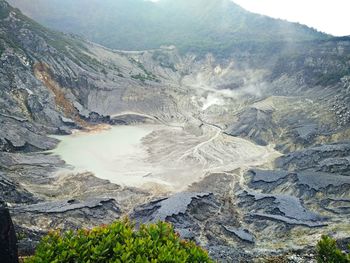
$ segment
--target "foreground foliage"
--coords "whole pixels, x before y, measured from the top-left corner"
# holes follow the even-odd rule
[[[192,242],[188,242],[180,239],[178,234],[175,233],[173,228],[170,224],[162,222],[150,225],[141,225],[140,229],[136,231],[133,224],[126,220],[116,222],[108,226],[103,226],[88,230],[70,231],[62,234],[58,231],[51,232],[42,240],[37,249],[35,255],[24,262],[29,263],[63,263],[67,262],[87,263],[128,262],[132,263],[157,262],[213,262],[208,256],[207,252]]]
[[[330,237],[326,236],[322,236],[321,240],[318,242],[317,247],[317,262],[320,263],[350,263],[350,255],[348,255],[342,252],[338,247],[335,240]]]

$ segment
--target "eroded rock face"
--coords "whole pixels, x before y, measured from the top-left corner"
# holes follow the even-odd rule
[[[13,224],[8,210],[5,206],[4,203],[0,202],[0,256],[1,262],[8,263],[18,263],[17,242],[17,240]]]
[[[58,141],[54,139],[48,137],[44,135],[42,130],[36,125],[31,123],[26,120],[23,121],[11,118],[0,114],[0,119],[1,123],[0,130],[0,146],[2,151],[11,152],[27,152],[43,150],[47,150],[51,149],[55,147]]]
[[[148,223],[155,222],[160,219],[172,223],[176,231],[183,238],[196,241],[199,244],[207,248],[213,257],[219,259],[226,261],[230,257],[221,257],[224,250],[217,248],[222,245],[224,246],[228,244],[224,240],[224,238],[219,235],[220,231],[224,232],[225,230],[221,224],[223,222],[220,216],[220,202],[221,200],[211,193],[206,193],[184,192],[165,198],[153,201],[147,204],[136,207],[130,215],[131,218],[137,222]],[[244,258],[247,255],[242,251],[238,251],[233,248],[226,247],[226,253]],[[229,224],[228,221],[232,221],[228,217],[226,223]]]
[[[280,221],[289,225],[304,225],[308,227],[319,227],[327,225],[321,222],[325,220],[320,216],[305,209],[298,198],[292,196],[286,195],[269,195],[254,193],[244,193],[239,198],[241,199],[240,206],[241,206],[249,210],[249,216],[254,217],[272,220]]]
[[[301,191],[296,191],[296,193],[309,195],[321,191],[326,192],[329,194],[337,194],[346,193],[350,186],[350,181],[349,177],[337,174],[328,173],[313,171],[293,172],[270,170],[251,170],[249,173],[252,177],[250,184],[253,187],[262,189],[266,191],[270,191],[274,187],[276,188],[284,184],[287,185],[288,183],[291,187],[295,187],[295,190],[300,189],[304,189]]]
[[[177,231],[181,236],[182,238],[191,239],[196,239],[200,233],[200,228],[196,219],[191,217],[188,212],[198,202],[202,204],[205,202],[214,210],[218,208],[217,204],[210,193],[196,193],[184,192],[169,197],[169,198],[162,199],[154,201],[148,204],[143,205],[134,209],[134,210],[130,217],[140,223],[155,223],[159,221],[167,221],[173,223]],[[205,213],[197,216],[205,217]],[[201,221],[204,219],[198,219]]]
[[[108,222],[111,223],[119,218],[121,214],[121,210],[115,202],[115,200],[106,198],[94,199],[91,199],[84,200],[68,200],[49,202],[44,202],[26,206],[17,206],[12,209],[12,211],[15,217],[20,217],[21,223],[29,228],[33,224],[42,229],[55,229],[59,228],[64,230],[80,228],[84,226],[86,227],[103,224]]]
[[[243,241],[251,243],[254,243],[254,236],[246,229],[241,228],[229,227],[224,226],[225,229],[229,232],[233,234],[239,238]]]
[[[15,183],[4,175],[1,171],[0,174],[0,193],[1,199],[9,203],[29,203],[33,201],[34,199],[33,195],[24,189],[19,185]]]
[[[249,190],[244,190],[238,196],[238,204],[246,216],[246,221],[250,226],[250,230],[265,232],[266,228],[283,228],[286,233],[298,231],[303,228],[306,231],[324,233],[330,231],[329,229],[333,227],[337,228],[347,224],[347,217],[349,217],[349,202],[350,182],[349,177],[334,173],[327,173],[307,170],[309,171],[262,170],[254,169],[246,172],[245,177],[248,182]],[[303,243],[295,234],[289,237],[294,240],[295,244]],[[276,239],[285,238],[277,235]],[[269,242],[267,237],[264,242]],[[305,236],[305,241],[309,238]]]
[[[16,206],[11,209],[15,219],[15,223],[18,225],[17,230],[23,237],[19,243],[19,251],[21,255],[30,255],[34,253],[36,246],[44,235],[51,229],[60,229],[64,231],[70,230],[74,230],[82,228],[92,228],[92,227],[104,224],[109,224],[120,218],[121,214],[121,210],[113,198],[91,198],[84,200],[73,200],[75,199],[47,202],[40,202],[30,205],[20,205]]]
[[[311,169],[319,171],[329,172],[337,174],[349,175],[350,142],[341,142],[334,144],[326,144],[321,146],[306,148],[306,149],[294,152],[280,158],[276,161],[276,165],[286,170],[292,169],[299,170],[304,170]]]
[[[183,193],[150,202],[135,208],[131,215],[133,219],[139,222],[154,222],[160,219],[170,222],[174,225],[176,231],[184,238],[192,239],[208,249],[213,258],[226,262],[230,262],[230,258],[238,258],[243,262],[248,262],[263,250],[271,246],[271,252],[276,250],[276,242],[293,242],[293,249],[299,250],[299,258],[305,258],[312,248],[304,242],[313,242],[314,236],[324,233],[335,227],[341,228],[347,221],[349,214],[349,192],[350,188],[348,177],[334,174],[327,174],[320,172],[297,172],[260,170],[255,169],[244,173],[244,177],[248,184],[243,186],[240,181],[240,175],[236,172],[221,174],[211,174],[200,182],[193,184],[189,189],[196,192]],[[279,253],[288,253],[289,249],[284,246],[278,247]],[[310,233],[309,236],[294,234],[300,232]],[[211,194],[198,194],[201,190]],[[270,255],[266,250],[263,254]]]
[[[191,204],[194,199],[200,199],[206,197],[210,195],[209,193],[189,193],[183,192],[164,199],[158,200],[146,205],[139,208],[136,208],[134,212],[132,217],[136,218],[142,222],[152,222],[163,221],[171,217],[176,216],[180,214],[185,214],[187,210],[189,205]]]
[[[238,121],[228,128],[227,133],[233,136],[242,136],[247,137],[253,140],[260,145],[267,145],[275,135],[274,132],[275,123],[273,123],[272,116],[272,112],[268,110],[262,110],[254,108],[250,108],[240,114]]]

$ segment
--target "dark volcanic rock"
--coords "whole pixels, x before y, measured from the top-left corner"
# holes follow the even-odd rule
[[[335,95],[332,101],[332,107],[331,109],[335,114],[337,118],[337,124],[341,127],[349,127],[350,123],[350,76],[344,76],[341,80],[341,81],[343,85],[342,89]]]
[[[248,215],[253,217],[264,218],[264,219],[280,221],[292,225],[302,225],[310,227],[319,227],[325,225],[322,221],[326,219],[314,213],[309,211],[304,207],[299,199],[295,197],[287,195],[282,195],[264,194],[249,192],[245,192],[240,195],[241,201],[239,205],[244,207],[249,211]]]
[[[293,172],[282,171],[260,170],[254,169],[256,170],[250,170],[251,179],[250,184],[253,188],[257,188],[266,189],[277,186],[290,181],[298,187],[304,186],[311,190],[320,191],[324,191],[330,188],[334,188],[340,190],[343,192],[350,189],[350,179],[348,176],[344,176],[336,174],[320,172],[313,171]],[[342,191],[340,188],[344,188]]]
[[[21,154],[23,153],[10,153],[0,152],[0,168],[7,168],[5,169],[13,168],[21,166],[35,166],[46,167],[63,165],[64,163],[59,157],[45,154],[35,153]]]
[[[0,199],[8,203],[29,203],[34,201],[35,199],[31,193],[30,193],[8,178],[1,172],[0,173]]]
[[[274,134],[274,127],[277,126],[273,123],[271,113],[270,111],[264,111],[254,108],[250,108],[240,114],[239,120],[227,129],[226,133],[233,136],[238,136],[247,137],[250,139],[254,140],[257,144],[262,145],[268,145],[268,139],[273,138]]]
[[[15,230],[18,238],[17,243],[18,241],[18,252],[19,256],[32,256],[35,252],[36,246],[40,243],[41,239],[48,233],[45,231],[43,231],[38,228],[33,228],[23,227],[16,224],[15,225]]]
[[[252,262],[252,260],[253,256],[248,254],[244,251],[243,251],[239,248],[234,247],[230,246],[218,245],[216,246],[211,246],[208,250],[210,256],[211,256],[219,262],[226,263],[238,262],[243,263],[248,263]]]
[[[184,192],[173,195],[167,198],[154,201],[136,208],[131,215],[132,219],[139,223],[157,222],[159,220],[171,222],[174,226],[176,231],[180,234],[182,238],[198,240],[197,239],[201,232],[200,222],[204,222],[216,214],[219,208],[218,204],[213,195],[209,193],[198,193]]]
[[[254,236],[246,229],[241,228],[237,228],[226,226],[224,226],[225,230],[233,234],[239,238],[243,241],[249,242],[250,243],[254,243]]]
[[[220,194],[228,192],[232,189],[232,185],[234,178],[231,174],[225,173],[213,173],[209,175],[208,175],[201,181],[193,183],[188,189],[192,192],[209,192],[215,194]]]
[[[300,126],[294,129],[297,134],[297,138],[298,137],[303,140],[308,140],[312,138],[317,132],[317,127],[319,127],[315,124],[309,124],[301,126]]]
[[[347,176],[350,176],[350,156],[345,157],[331,158],[325,159],[323,160],[318,163],[317,170],[326,172],[335,173],[340,173]]]
[[[260,219],[265,220],[277,221],[282,222],[288,225],[293,225],[306,226],[311,228],[316,227],[323,227],[329,225],[325,223],[314,222],[306,221],[302,221],[291,218],[286,217],[278,215],[269,214],[261,213],[254,213],[250,216]]]
[[[211,195],[208,193],[190,193],[182,192],[184,193],[179,193],[164,199],[157,200],[150,203],[142,206],[135,209],[131,216],[138,221],[143,222],[156,222],[160,220],[166,220],[174,216],[181,214],[185,214],[189,206],[194,199],[198,199]]]
[[[8,210],[0,200],[0,261],[6,263],[18,263],[17,240],[16,235],[12,221]]]
[[[14,208],[14,211],[18,213],[32,212],[33,213],[63,213],[67,212],[81,209],[86,208],[92,209],[98,207],[102,207],[106,203],[113,201],[113,199],[107,198],[103,198],[97,199],[88,200],[81,202],[74,200],[61,201],[51,202],[45,202],[31,205],[21,206]],[[115,209],[119,212],[121,211],[118,208]]]
[[[153,119],[148,118],[150,117],[140,115],[132,114],[126,114],[124,115],[116,116],[112,118],[111,117],[110,124],[115,125],[126,125],[142,123],[150,123],[150,122],[154,123],[156,121]]]
[[[65,163],[59,157],[43,153],[30,153],[26,154],[16,153],[10,153],[0,152],[1,156],[0,157],[1,163],[0,163],[2,166],[7,168],[11,166],[28,165],[38,165],[44,166],[61,164]]]
[[[252,177],[251,182],[254,183],[261,182],[270,183],[275,182],[286,177],[291,173],[286,171],[266,170],[260,170],[254,169],[256,170],[250,170],[250,172],[252,175]]]
[[[92,198],[84,200],[69,200],[46,202],[31,205],[15,206],[12,210],[13,215],[17,222],[21,222],[22,225],[27,225],[29,221],[31,226],[36,226],[37,228],[46,230],[59,228],[64,230],[81,228],[83,227],[88,228],[99,225],[111,223],[119,218],[123,214],[113,198]]]
[[[335,174],[319,172],[302,172],[297,174],[298,180],[299,185],[304,185],[311,189],[318,191],[322,189],[326,189],[328,187],[334,187],[340,190],[340,187],[344,186],[345,188],[349,190],[350,188],[350,177],[346,176],[343,176]]]
[[[327,198],[323,200],[322,200],[320,204],[321,207],[327,211],[329,211],[335,214],[342,215],[347,216],[345,215],[350,215],[350,199],[342,198],[344,199],[338,198],[339,199],[331,198]]]
[[[174,226],[175,230],[183,238],[193,240],[202,246],[206,246],[212,257],[222,262],[233,262],[229,259],[235,257],[246,258],[246,253],[234,247],[224,246],[228,244],[224,241],[228,236],[232,241],[232,234],[227,234],[227,230],[224,229],[223,225],[228,225],[236,224],[235,217],[227,207],[228,205],[224,203],[220,196],[214,194],[204,193],[196,193],[186,192],[176,194],[167,198],[154,201],[136,208],[131,215],[132,219],[140,223],[155,222],[158,220],[164,220],[170,222]],[[209,181],[213,180],[217,175],[209,179]],[[197,183],[195,188],[200,187]]]
[[[55,139],[47,137],[40,131],[38,127],[27,122],[24,122],[12,119],[6,117],[0,116],[0,150],[5,151],[24,151],[28,152],[33,151],[53,149],[57,144],[59,142]]]
[[[316,170],[342,174],[343,172],[345,176],[348,172],[349,165],[348,158],[350,155],[350,142],[343,142],[345,143],[340,143],[324,145],[305,149],[306,150],[297,151],[281,157],[276,161],[276,165],[284,170],[288,170],[292,169],[297,170],[304,170],[312,168]]]

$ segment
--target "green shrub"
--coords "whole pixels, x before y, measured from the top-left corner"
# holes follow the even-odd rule
[[[328,236],[322,236],[321,240],[318,242],[317,247],[317,262],[320,263],[349,263],[350,261],[350,256],[343,253],[338,247],[335,240],[331,238]]]
[[[156,224],[146,225],[141,225],[138,231],[134,229],[134,225],[127,220],[116,222],[108,226],[103,226],[88,230],[70,231],[62,234],[58,231],[50,232],[47,236],[43,238],[36,251],[35,255],[24,262],[29,263],[64,263],[68,262],[85,263],[107,263],[128,262],[132,263],[159,262],[213,262],[208,256],[207,252],[192,242],[188,242],[180,239],[178,234],[175,233],[173,228],[169,223],[160,222]]]

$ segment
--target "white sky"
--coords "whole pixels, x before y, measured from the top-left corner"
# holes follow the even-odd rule
[[[350,35],[350,0],[233,0],[233,1],[249,11],[266,15],[277,18],[285,19],[289,21],[303,23],[320,31],[339,36]]]

